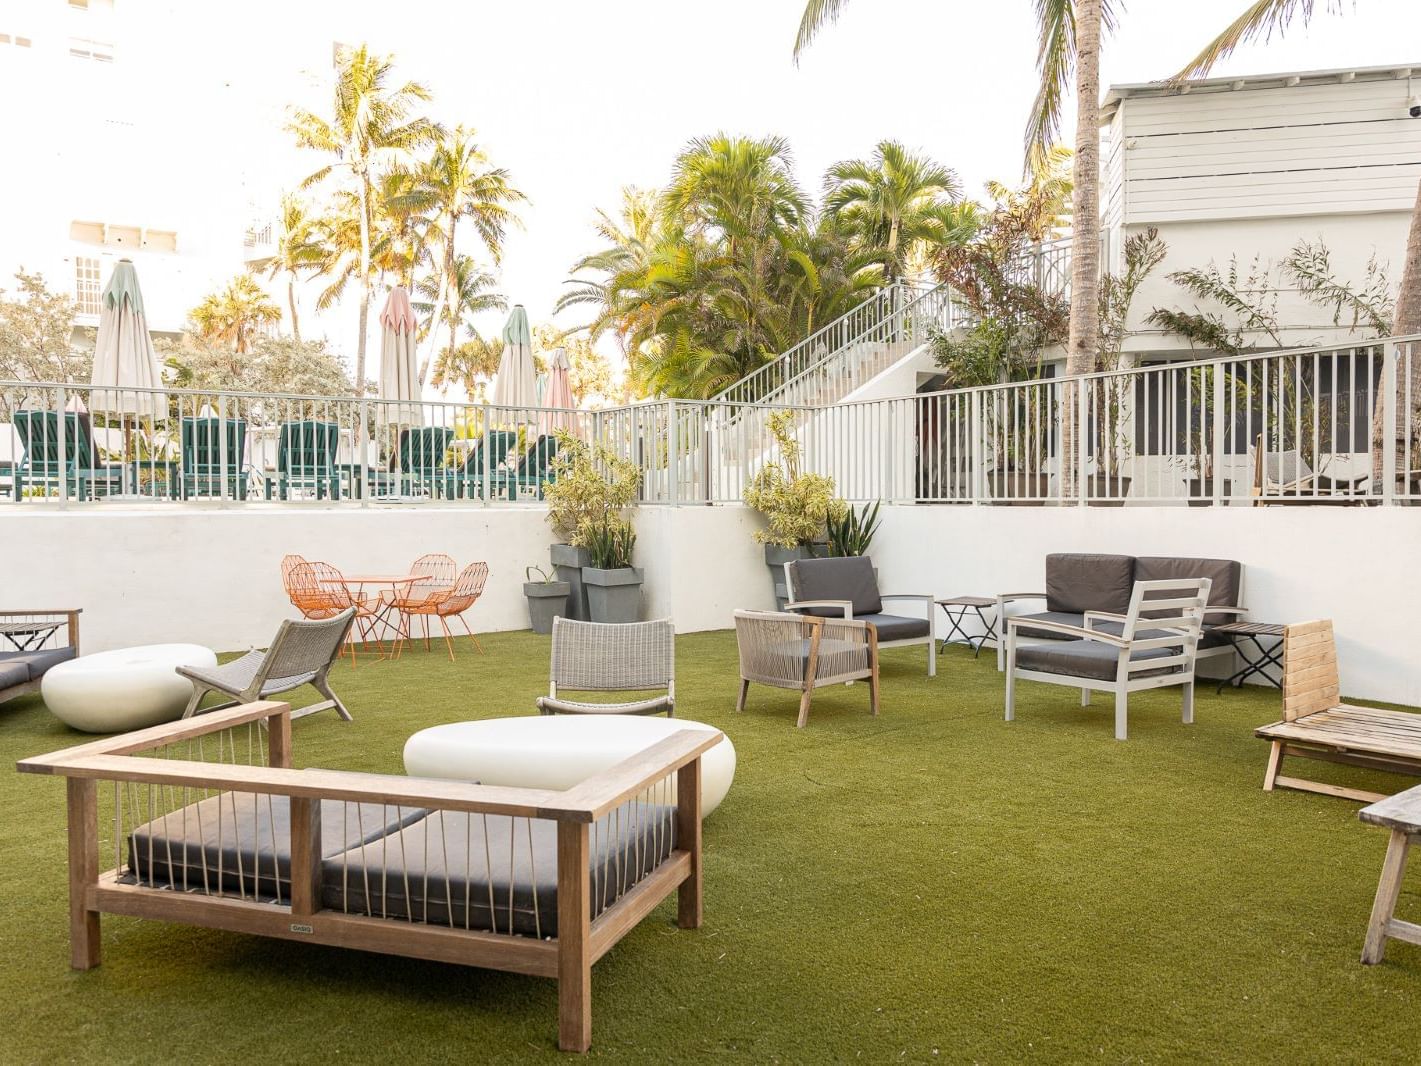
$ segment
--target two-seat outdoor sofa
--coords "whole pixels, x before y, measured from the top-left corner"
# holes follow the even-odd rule
[[[80,608],[51,611],[0,611],[0,678],[0,702],[39,690],[45,673],[59,663],[76,658],[78,654]]]
[[[65,777],[67,790],[71,964],[82,971],[100,962],[99,920],[104,912],[555,978],[559,989],[559,1046],[584,1051],[591,1043],[591,966],[672,892],[678,895],[677,923],[685,929],[701,925],[701,755],[721,740],[719,731],[682,730],[564,791],[492,786],[387,775],[292,768],[289,704],[256,701],[21,761],[20,771]],[[258,756],[252,766],[228,762],[239,752]]]

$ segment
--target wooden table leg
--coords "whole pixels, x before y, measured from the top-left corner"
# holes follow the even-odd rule
[[[1387,934],[1387,927],[1393,916],[1405,869],[1405,863],[1410,844],[1410,837],[1404,831],[1392,829],[1367,930],[1361,961],[1366,964],[1375,964],[1381,962],[1384,956]]]
[[[69,903],[71,952],[71,966],[78,970],[87,970],[100,964],[100,928],[99,913],[87,908],[85,897],[90,886],[98,884],[98,860],[97,785],[93,779],[67,778],[68,826]]]

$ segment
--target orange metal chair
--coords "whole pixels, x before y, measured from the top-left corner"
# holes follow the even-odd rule
[[[446,553],[429,553],[418,557],[410,567],[410,574],[420,576],[420,580],[401,589],[381,593],[387,608],[396,615],[393,627],[402,639],[412,639],[409,615],[402,611],[399,604],[425,598],[434,593],[447,591],[455,585],[459,573],[456,561]],[[426,646],[428,650],[430,638],[427,615],[425,616],[424,627]]]
[[[341,590],[334,591],[319,584],[317,573],[303,557],[288,554],[282,561],[282,574],[283,586],[291,602],[305,618],[319,620],[333,617],[346,607],[346,597]]]
[[[443,630],[451,661],[454,659],[452,636],[447,619],[458,618],[482,655],[482,648],[463,615],[479,598],[484,588],[489,570],[486,562],[475,562],[464,568],[451,588],[424,594],[417,591],[410,595],[400,595],[394,602],[396,607],[406,618],[423,617],[427,633],[428,618],[436,618]],[[402,633],[396,640],[396,656],[400,653],[402,643],[408,634]]]
[[[373,599],[352,594],[348,586],[343,584],[344,577],[340,570],[331,564],[319,561],[310,561],[292,571],[302,585],[307,606],[298,605],[308,617],[329,617],[349,608],[356,609],[355,623],[347,638],[353,666],[355,662],[356,629],[362,642],[374,642],[383,658],[384,647],[376,632],[377,625],[384,622],[388,606],[379,596]],[[329,611],[330,614],[307,614],[307,607],[316,611]]]

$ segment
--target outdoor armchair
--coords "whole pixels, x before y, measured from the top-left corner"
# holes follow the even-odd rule
[[[267,651],[253,650],[231,663],[214,667],[177,666],[177,672],[193,682],[194,690],[183,716],[191,718],[208,692],[221,692],[233,699],[209,710],[250,703],[310,685],[325,697],[325,701],[293,712],[295,718],[334,707],[343,720],[350,721],[352,716],[331,688],[326,675],[340,655],[343,644],[356,616],[356,610],[350,608],[327,620],[284,620]]]
[[[576,621],[559,616],[553,619],[549,696],[537,698],[536,704],[541,714],[666,714],[674,717],[675,687],[674,626],[670,618],[625,624]],[[641,692],[665,689],[656,695],[621,703],[573,701],[559,696],[559,687],[580,692]]]
[[[734,614],[740,668],[740,688],[735,709],[743,712],[749,687],[752,682],[801,692],[797,728],[806,726],[814,688],[868,679],[871,713],[876,716],[879,710],[878,642],[876,628],[866,621],[777,612],[741,611]]]
[[[785,610],[821,617],[843,617],[867,622],[875,627],[879,648],[925,644],[928,652],[928,677],[936,675],[935,598],[932,594],[880,594],[872,561],[867,557],[838,557],[796,560],[786,564],[788,599]],[[890,614],[883,611],[884,602],[893,600],[920,603],[923,612],[921,616]]]
[[[20,611],[0,610],[0,702],[31,692],[39,691],[43,674],[59,663],[76,658],[79,650],[79,618],[82,608],[42,611]]]
[[[1080,689],[1082,706],[1088,706],[1093,689],[1115,694],[1115,738],[1127,739],[1128,696],[1130,692],[1174,685],[1183,686],[1182,720],[1187,725],[1193,722],[1194,673],[1197,647],[1211,585],[1208,578],[1135,581],[1126,613],[1086,611],[1082,627],[1056,621],[1015,616],[1007,618],[1005,720],[1014,720],[1015,681],[1022,678]],[[1017,633],[1024,627],[1061,633],[1065,641],[1020,646]]]
[[[483,649],[463,616],[481,596],[489,573],[487,562],[475,562],[466,566],[452,586],[431,591],[421,590],[418,584],[395,594],[389,604],[404,616],[404,628],[397,627],[395,654],[399,656],[404,640],[409,639],[413,616],[425,618],[426,629],[426,645],[428,648],[428,618],[436,619],[443,630],[450,659],[455,658],[448,618],[458,618],[481,655]]]

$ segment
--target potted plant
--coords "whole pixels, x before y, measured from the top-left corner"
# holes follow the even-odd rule
[[[818,556],[829,519],[842,520],[848,507],[844,502],[835,498],[833,478],[799,471],[801,447],[792,430],[793,412],[782,410],[769,415],[766,427],[778,446],[779,462],[769,461],[755,473],[745,491],[745,501],[768,520],[768,527],[754,531],[754,539],[764,545],[765,561],[770,570],[778,608],[782,609],[788,598],[783,567],[789,561]]]
[[[842,517],[830,516],[827,522],[828,544],[829,554],[836,557],[865,556],[880,523],[880,501],[864,505],[858,513],[850,506],[846,506]]]
[[[578,620],[592,619],[587,590],[583,584],[583,570],[594,566],[587,540],[593,530],[603,527],[611,516],[620,517],[624,508],[635,502],[640,482],[640,471],[634,462],[616,455],[604,445],[593,446],[565,432],[559,432],[559,452],[551,463],[554,479],[545,489],[549,523],[563,540],[550,546],[550,558],[558,579],[569,585],[568,602],[563,616]]]
[[[582,570],[582,581],[587,593],[591,620],[595,622],[628,623],[639,620],[643,571],[632,566],[632,556],[637,536],[629,522],[619,517],[609,517],[600,524],[585,532],[584,537],[592,562]]]
[[[530,619],[533,632],[546,635],[551,633],[554,618],[566,615],[570,587],[568,582],[555,579],[555,574],[536,566],[530,566],[525,569],[524,593],[528,601]],[[538,580],[533,580],[536,573]]]

